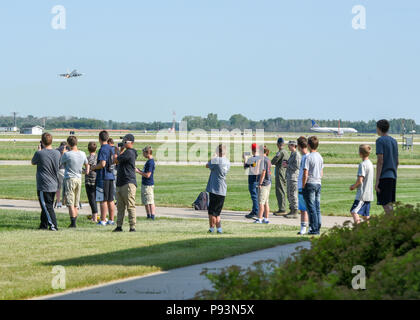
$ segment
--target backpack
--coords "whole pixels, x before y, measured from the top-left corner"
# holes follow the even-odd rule
[[[209,196],[207,192],[201,192],[197,198],[193,203],[192,205],[195,210],[206,210],[208,209],[209,201]]]
[[[113,173],[113,169],[115,168],[114,161],[115,149],[113,148],[109,154],[108,160],[106,162],[106,167],[105,167],[107,172]]]

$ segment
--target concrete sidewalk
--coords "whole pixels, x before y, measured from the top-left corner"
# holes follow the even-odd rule
[[[156,207],[157,217],[184,218],[204,219],[208,221],[208,216],[206,211],[196,211],[191,208],[182,208],[160,207]],[[28,200],[18,200],[0,199],[0,209],[20,210],[29,211],[40,211],[40,207],[38,201]],[[234,221],[251,223],[255,220],[246,219],[244,216],[247,212],[229,211],[223,210],[222,215],[222,219],[226,221]],[[322,216],[322,227],[330,228],[336,225],[342,225],[345,221],[352,220],[351,217],[333,216]],[[273,215],[270,215],[270,223],[278,225],[300,226],[300,219],[287,219],[283,217],[277,217]],[[90,208],[88,204],[83,204],[83,208],[79,212],[80,215],[87,215],[91,213]],[[137,216],[147,216],[143,206],[136,206]],[[67,208],[63,208],[59,209],[56,209],[56,212],[64,213],[68,213]]]
[[[192,299],[198,291],[212,289],[210,281],[200,273],[205,269],[215,272],[227,266],[236,265],[245,268],[251,266],[254,262],[262,260],[270,260],[283,261],[287,258],[300,247],[306,248],[310,248],[310,241],[284,245],[240,255],[216,261],[171,270],[152,274],[145,276],[132,278],[120,281],[116,281],[102,285],[72,291],[59,294],[40,297],[34,299],[75,300],[179,300]]]

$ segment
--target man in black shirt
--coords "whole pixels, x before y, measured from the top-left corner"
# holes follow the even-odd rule
[[[117,180],[116,184],[117,188],[116,192],[117,200],[117,227],[113,232],[119,232],[123,231],[122,228],[126,209],[128,212],[130,228],[130,232],[136,231],[136,212],[135,201],[137,185],[136,176],[136,170],[135,163],[138,155],[136,150],[133,148],[134,140],[134,136],[131,134],[127,134],[123,140],[123,145],[120,149],[120,153],[117,159],[118,168],[117,171]]]

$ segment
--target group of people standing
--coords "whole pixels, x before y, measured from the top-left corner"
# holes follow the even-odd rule
[[[135,209],[137,184],[136,173],[142,176],[141,197],[146,209],[148,219],[155,220],[154,187],[154,175],[155,165],[152,148],[149,146],[143,149],[143,155],[147,160],[143,170],[136,168],[137,152],[134,148],[134,138],[133,134],[127,134],[116,148],[107,131],[100,131],[99,136],[100,149],[96,155],[97,142],[88,142],[89,157],[82,151],[78,149],[78,140],[76,136],[69,136],[66,143],[61,145],[57,150],[52,148],[53,136],[49,133],[43,133],[37,152],[33,155],[32,164],[37,166],[37,193],[41,208],[41,220],[40,229],[46,229],[57,231],[58,227],[54,208],[62,205],[59,199],[54,207],[54,199],[57,194],[62,196],[63,205],[68,207],[70,218],[70,228],[76,228],[76,222],[80,205],[80,197],[82,186],[82,175],[85,174],[85,187],[92,213],[91,219],[100,226],[115,225],[114,219],[115,213],[115,200],[117,209],[117,220],[115,232],[121,232],[126,211],[128,211],[130,232],[136,232],[136,207]],[[98,220],[98,201],[101,214]]]
[[[254,219],[256,224],[268,224],[270,211],[269,204],[269,197],[272,183],[271,178],[271,167],[275,165],[275,186],[278,209],[273,215],[294,219],[301,218],[301,227],[298,234],[319,235],[322,223],[321,218],[321,200],[322,180],[324,173],[324,159],[318,151],[319,143],[318,137],[312,136],[308,138],[301,136],[297,140],[288,142],[289,153],[284,149],[285,143],[284,138],[278,138],[277,143],[278,151],[271,161],[268,157],[270,152],[266,146],[259,146],[254,143],[251,147],[251,154],[244,153],[244,167],[248,176],[248,188],[252,203],[252,211],[244,217]],[[360,223],[361,219],[368,220],[370,216],[370,206],[374,198],[373,191],[376,190],[377,198],[377,204],[382,206],[386,213],[392,212],[396,198],[396,187],[398,163],[398,145],[396,140],[387,134],[391,124],[386,120],[379,120],[377,124],[377,133],[380,137],[376,140],[377,167],[375,189],[373,185],[374,175],[373,165],[369,158],[372,148],[366,144],[359,145],[359,155],[362,160],[358,168],[356,183],[350,186],[350,190],[357,190],[356,198],[350,210],[355,223]],[[210,227],[209,232],[213,233],[216,227],[218,233],[222,233],[220,215],[227,192],[226,177],[230,167],[230,163],[226,156],[226,146],[220,145],[216,154],[206,165],[211,171],[206,190],[209,194],[210,201],[208,210]],[[286,214],[286,194],[290,211]]]
[[[115,197],[117,205],[117,222],[114,232],[121,232],[126,210],[129,217],[130,232],[136,231],[136,195],[137,185],[136,174],[142,175],[141,196],[149,220],[155,220],[154,185],[155,164],[151,146],[143,148],[143,155],[147,160],[142,171],[136,167],[137,152],[134,148],[134,136],[128,133],[116,148],[107,131],[100,131],[99,136],[100,149],[96,155],[97,144],[93,141],[88,144],[89,156],[77,148],[78,140],[76,136],[69,136],[66,144],[62,144],[58,150],[52,148],[52,134],[44,133],[37,152],[33,155],[32,164],[37,166],[37,194],[42,211],[40,229],[58,230],[57,222],[54,210],[54,199],[58,191],[62,188],[63,202],[68,208],[70,217],[70,228],[75,228],[80,204],[80,195],[82,187],[82,175],[85,174],[85,187],[92,212],[92,221],[101,226],[114,225]],[[275,185],[278,208],[274,215],[294,219],[301,218],[301,227],[298,234],[320,235],[321,224],[321,195],[324,161],[318,150],[320,140],[315,136],[307,137],[301,136],[297,140],[288,142],[289,154],[284,148],[285,142],[282,137],[277,140],[278,151],[273,158],[269,159],[270,150],[265,146],[252,145],[250,154],[244,152],[244,168],[248,176],[248,188],[252,202],[252,210],[245,218],[254,219],[256,224],[269,224],[269,199],[272,182],[272,166],[275,165]],[[350,186],[350,190],[357,190],[356,198],[350,210],[355,223],[369,219],[371,202],[375,199],[372,191],[376,190],[377,204],[383,206],[386,213],[392,212],[396,197],[396,187],[398,162],[398,145],[395,139],[388,135],[389,125],[388,120],[381,120],[376,123],[379,137],[376,142],[377,166],[375,187],[373,186],[374,176],[373,163],[368,159],[372,148],[368,144],[359,145],[359,155],[362,159],[358,169],[356,183]],[[206,190],[209,194],[209,204],[208,209],[210,233],[222,233],[221,215],[227,192],[226,178],[230,168],[230,163],[226,156],[226,147],[220,143],[214,156],[205,166],[211,171]],[[98,213],[97,202],[99,202],[101,214],[98,222]],[[286,214],[286,194],[290,211]]]

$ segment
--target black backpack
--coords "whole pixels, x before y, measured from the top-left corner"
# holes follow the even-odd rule
[[[208,208],[209,200],[209,196],[207,192],[201,192],[197,198],[193,203],[192,205],[195,210],[207,210]]]

